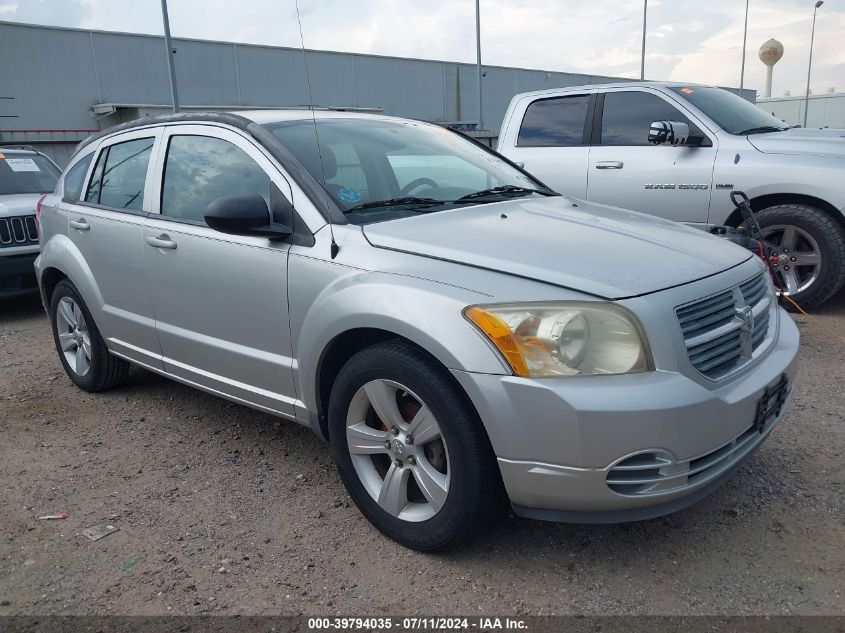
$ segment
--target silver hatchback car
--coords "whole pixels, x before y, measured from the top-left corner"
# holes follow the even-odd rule
[[[35,267],[61,361],[70,379],[83,390],[98,391],[120,383],[132,363],[242,404],[304,424],[330,443],[343,481],[358,507],[380,531],[407,546],[425,551],[455,545],[486,524],[507,499],[520,516],[572,522],[613,522],[651,518],[683,508],[711,493],[761,444],[784,413],[794,387],[799,332],[777,305],[769,273],[753,253],[699,231],[642,214],[562,197],[498,154],[452,131],[417,121],[337,111],[280,110],[229,114],[185,114],[146,119],[115,127],[82,143],[56,188],[41,204],[42,252]]]

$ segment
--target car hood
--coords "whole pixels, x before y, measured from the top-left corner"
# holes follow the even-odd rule
[[[845,130],[829,129],[811,129],[794,128],[780,132],[777,132],[749,135],[748,140],[755,148],[764,153],[785,154],[801,154],[845,158]]]
[[[562,197],[527,198],[470,207],[465,207],[363,226],[364,235],[372,245],[473,266],[540,281],[611,299],[618,299],[650,293],[713,275],[738,265],[753,255],[749,251],[699,230],[644,214]]]
[[[0,217],[5,217],[21,215],[31,215],[35,213],[35,208],[38,201],[43,194],[37,193],[31,194],[18,194],[0,195]]]

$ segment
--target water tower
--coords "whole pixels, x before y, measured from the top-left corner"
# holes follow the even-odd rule
[[[771,97],[773,67],[783,57],[784,49],[782,43],[774,39],[770,39],[762,44],[758,54],[760,59],[767,68],[766,84],[764,97]]]

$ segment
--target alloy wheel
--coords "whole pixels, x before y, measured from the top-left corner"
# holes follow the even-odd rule
[[[806,290],[818,279],[821,269],[822,258],[820,246],[810,233],[796,226],[780,224],[766,227],[762,230],[762,236],[765,243],[772,248],[772,263],[775,275],[780,286],[786,295],[793,296]]]
[[[59,301],[56,313],[56,325],[60,347],[69,368],[80,377],[86,375],[91,367],[91,343],[89,331],[83,314],[80,308],[71,297],[65,296]]]
[[[400,384],[389,380],[377,379],[366,383],[356,393],[349,406],[346,422],[346,441],[354,468],[365,489],[384,511],[400,519],[415,522],[428,520],[439,512],[445,503],[449,492],[450,475],[448,450],[439,425],[432,412],[411,390]]]

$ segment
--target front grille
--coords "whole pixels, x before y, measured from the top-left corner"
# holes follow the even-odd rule
[[[38,244],[38,234],[36,221],[34,215],[29,215],[4,218],[0,218],[0,247],[22,246]]]
[[[690,363],[700,373],[713,380],[720,380],[749,363],[766,340],[775,303],[772,287],[766,271],[741,284],[701,300],[676,308],[675,312],[684,338]]]
[[[785,377],[771,393],[765,392],[759,408],[762,412],[751,426],[740,434],[716,449],[692,459],[676,461],[667,453],[660,451],[648,451],[626,458],[609,469],[606,479],[607,487],[619,494],[629,496],[640,496],[671,492],[701,483],[724,472],[753,449],[762,439],[780,415],[789,390]]]

